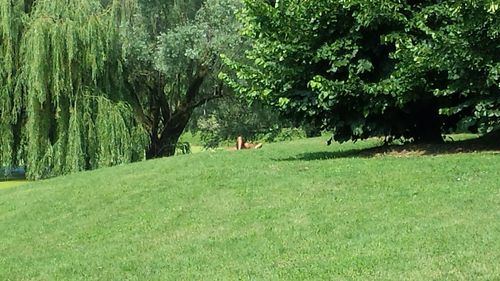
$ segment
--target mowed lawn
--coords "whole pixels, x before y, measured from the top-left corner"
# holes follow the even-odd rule
[[[353,152],[375,145],[376,141],[326,146],[322,138],[265,145],[262,150],[229,152],[225,151],[207,152],[150,161],[67,176],[7,189],[0,189],[0,280],[500,280],[500,153],[490,152],[413,156],[409,155],[362,156]]]
[[[0,189],[3,189],[10,188],[22,185],[27,183],[26,181],[20,180],[16,180],[14,181],[0,181]]]

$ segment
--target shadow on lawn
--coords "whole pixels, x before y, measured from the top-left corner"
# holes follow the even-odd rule
[[[398,157],[413,156],[439,155],[446,154],[468,153],[479,152],[492,152],[496,154],[500,154],[500,132],[496,132],[479,138],[460,141],[451,141],[440,144],[409,144],[397,145],[399,144],[385,145],[364,149],[354,149],[342,151],[325,151],[299,154],[291,157],[273,160],[277,161],[305,161],[324,160],[340,158],[368,158],[385,155],[389,155]]]
[[[324,160],[340,158],[364,157],[367,157],[361,154],[366,150],[358,149],[351,149],[353,150],[337,151],[324,151],[320,152],[302,153],[292,157],[277,159],[272,160],[279,161],[305,161]]]

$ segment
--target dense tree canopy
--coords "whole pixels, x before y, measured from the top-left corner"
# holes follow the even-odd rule
[[[26,14],[29,10],[28,4],[21,1],[17,2],[13,5],[7,1],[0,2],[0,164],[9,164],[16,161],[19,148],[21,124],[21,112],[19,109],[22,103],[22,96],[16,80],[20,63],[19,57],[21,36],[24,28],[23,22],[26,20]]]
[[[161,115],[157,118],[153,117],[153,128],[158,131],[158,142],[152,140],[153,155],[172,155],[179,137],[186,126],[195,108],[213,99],[220,98],[226,94],[226,89],[217,76],[223,65],[219,56],[222,52],[232,56],[236,53],[241,40],[238,32],[234,14],[239,5],[239,1],[229,0],[214,0],[206,2],[203,8],[199,9],[193,20],[180,24],[164,33],[159,38],[155,56],[155,64],[164,81],[163,88],[166,94],[166,99],[154,101],[153,105],[160,106]]]
[[[480,128],[489,131],[498,127],[497,115],[499,91],[498,68],[499,58],[498,5],[490,1],[376,1],[356,0],[345,1],[325,0],[315,1],[285,0],[276,2],[262,1],[246,1],[241,17],[245,35],[253,44],[245,60],[235,61],[229,59],[225,60],[235,71],[235,76],[223,75],[224,79],[240,92],[248,96],[261,99],[280,109],[294,119],[306,119],[332,131],[336,140],[342,141],[380,135],[390,139],[402,137],[419,141],[441,141],[441,133],[461,127],[468,129]]]
[[[1,67],[8,82],[3,84],[2,99],[8,100],[2,104],[2,135],[7,136],[2,142],[2,164],[25,164],[28,168],[28,177],[35,178],[128,162],[141,156],[136,145],[140,140],[140,128],[136,126],[127,105],[121,102],[123,93],[120,89],[120,47],[116,40],[115,12],[122,8],[117,1],[105,7],[98,1],[23,1],[3,1],[2,21],[8,23],[2,25],[3,36],[11,36],[11,41],[2,39],[2,47],[5,59],[12,61]]]
[[[165,1],[151,0],[14,0],[0,2],[0,162],[1,166],[22,165],[27,167],[28,178],[38,178],[112,165],[148,158],[172,155],[179,137],[187,123],[194,108],[211,99],[222,95],[224,91],[215,78],[221,66],[218,54],[223,48],[229,55],[239,39],[233,14],[240,1],[220,0]]]

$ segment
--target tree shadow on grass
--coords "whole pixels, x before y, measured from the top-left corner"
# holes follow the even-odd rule
[[[306,161],[325,160],[341,158],[365,157],[361,154],[366,150],[362,149],[350,149],[352,150],[336,151],[324,151],[318,152],[302,153],[295,156],[285,158],[277,159],[272,160],[279,161]]]
[[[306,153],[302,153],[291,157],[273,160],[277,161],[304,161],[325,160],[341,158],[368,158],[387,155],[398,157],[423,156],[428,156],[448,154],[468,153],[481,152],[490,152],[496,154],[500,154],[500,133],[496,133],[483,136],[479,138],[460,141],[450,141],[440,144],[399,144],[385,145],[363,149],[354,149],[338,151],[326,151]]]

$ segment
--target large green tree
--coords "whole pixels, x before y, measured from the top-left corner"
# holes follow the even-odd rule
[[[14,3],[10,1],[2,1],[0,4],[0,165],[8,165],[17,162],[20,145],[22,121],[23,117],[22,112],[19,108],[22,106],[22,95],[17,81],[20,65],[20,44],[25,22],[31,5],[31,1],[18,1]]]
[[[241,2],[237,0],[219,0],[163,1],[141,0],[137,8],[125,22],[124,20],[119,32],[123,48],[123,59],[125,89],[128,93],[126,102],[132,107],[136,119],[147,132],[149,141],[145,157],[150,158],[173,155],[179,138],[186,126],[195,108],[213,99],[223,96],[225,92],[223,85],[217,80],[217,75],[221,68],[219,53],[224,52],[230,54],[234,53],[240,40],[237,30],[238,24],[235,18],[235,12]]]
[[[232,16],[239,1],[209,0],[205,1],[101,0],[82,1],[78,0],[13,0],[0,2],[0,113],[2,117],[0,124],[0,165],[26,165],[29,178],[38,178],[112,165],[148,158],[173,155],[177,141],[195,107],[208,100],[222,95],[222,89],[213,77],[220,67],[218,53],[223,47],[229,50],[236,26]]]
[[[128,105],[123,101],[126,94],[123,90],[121,59],[122,58],[117,26],[125,1],[116,1],[106,4],[96,1],[9,1],[10,11],[3,20],[16,23],[3,26],[4,34],[11,32],[18,40],[2,46],[10,56],[13,63],[2,66],[9,75],[2,96],[12,103],[3,103],[1,110],[10,126],[3,126],[2,135],[13,135],[1,147],[14,156],[2,158],[2,164],[26,165],[29,178],[37,178],[129,162],[143,157],[141,151],[145,141],[141,127],[137,125]]]
[[[472,2],[468,1],[377,1],[355,0],[345,1],[327,0],[315,1],[286,0],[277,2],[263,1],[246,1],[241,19],[244,26],[244,34],[253,44],[244,61],[226,61],[235,71],[235,76],[224,77],[234,88],[248,96],[261,99],[279,108],[294,119],[304,119],[333,131],[335,139],[341,141],[358,139],[376,135],[386,136],[390,139],[402,137],[427,142],[442,141],[441,133],[455,128],[460,121],[473,119],[477,121],[478,108],[484,108],[481,103],[490,104],[488,115],[494,115],[492,109],[497,106],[489,100],[498,98],[498,84],[494,74],[498,60],[498,33],[494,32],[498,16],[495,6],[489,1]],[[470,68],[478,68],[478,75],[468,76]],[[473,42],[485,44],[475,47]]]
[[[421,100],[420,96],[413,97],[405,93],[415,88],[424,89],[428,92],[427,97],[432,100],[436,119],[440,120],[441,129],[468,129],[474,131],[489,132],[498,128],[500,88],[498,72],[500,60],[500,39],[499,35],[500,19],[497,12],[499,3],[488,1],[436,1],[436,3],[420,4],[411,17],[409,23],[409,32],[405,32],[391,38],[397,47],[392,55],[397,62],[399,67],[392,74],[396,90],[401,92],[400,96]],[[405,81],[412,81],[413,88],[404,88]]]
[[[471,126],[478,129],[482,133],[487,133],[500,129],[500,1],[493,1],[483,0],[479,1],[460,1],[452,6],[454,18],[454,22],[435,32],[431,33],[435,40],[438,51],[434,52],[430,56],[436,66],[447,74],[450,78],[450,82],[444,91],[436,92],[436,95],[460,94],[461,98],[459,104],[452,107],[447,107],[442,109],[443,114],[452,114],[456,112],[464,112],[466,117],[461,120],[460,126],[465,127]]]

